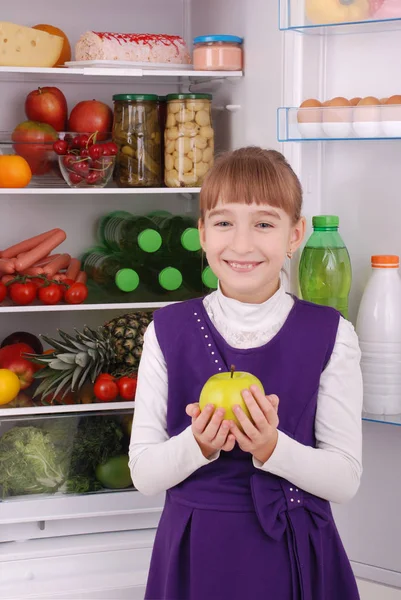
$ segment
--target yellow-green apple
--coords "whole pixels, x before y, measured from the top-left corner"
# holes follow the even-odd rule
[[[241,392],[246,389],[249,389],[251,385],[255,385],[259,387],[264,394],[264,389],[262,384],[258,378],[247,372],[235,371],[235,367],[231,366],[231,371],[218,373],[209,378],[202,389],[199,401],[200,411],[208,404],[213,404],[216,408],[225,408],[225,419],[233,421],[242,428],[233,410],[233,405],[239,405],[248,417],[252,420],[248,409],[242,397]]]

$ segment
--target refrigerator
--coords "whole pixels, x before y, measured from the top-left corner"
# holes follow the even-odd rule
[[[351,256],[353,275],[349,319],[355,324],[359,302],[370,273],[370,255],[401,253],[399,196],[401,150],[399,133],[354,134],[352,128],[327,132],[299,129],[298,106],[309,97],[323,102],[334,97],[389,97],[401,92],[401,64],[398,58],[401,47],[401,19],[356,16],[351,23],[313,23],[307,18],[305,0],[135,0],[71,2],[19,0],[2,8],[2,20],[31,26],[37,23],[52,23],[67,33],[73,47],[84,31],[149,32],[182,35],[191,50],[194,36],[217,33],[244,37],[244,68],[242,72],[196,72],[192,70],[131,68],[32,68],[0,67],[0,130],[5,140],[16,124],[24,121],[24,98],[39,86],[58,86],[65,94],[70,108],[82,100],[96,99],[111,105],[113,94],[207,92],[213,95],[212,112],[217,152],[253,144],[282,151],[300,177],[304,192],[304,212],[310,229],[313,214],[334,214],[340,217],[340,231]],[[130,488],[76,493],[4,495],[0,501],[0,593],[6,600],[37,598],[130,600],[143,598],[154,537],[165,497],[146,497]],[[333,506],[334,516],[357,577],[377,583],[374,597],[384,598],[389,586],[401,589],[401,485],[397,466],[401,448],[401,418],[363,417],[364,472],[359,493],[345,506]],[[160,210],[197,217],[199,188],[109,188],[83,191],[45,180],[21,189],[0,188],[3,212],[0,221],[0,245],[3,249],[27,237],[60,226],[68,233],[62,249],[75,257],[96,243],[96,221],[111,209],[140,214]],[[105,299],[79,305],[25,306],[0,305],[0,340],[18,330],[55,337],[58,329],[72,332],[86,325],[95,328],[125,313],[158,308],[169,302],[170,298],[148,297],[145,303]],[[60,425],[73,430],[82,419],[117,420],[122,428],[135,412],[134,402],[10,408],[0,406],[0,437],[15,427]],[[287,289],[298,294],[297,256],[289,266]]]

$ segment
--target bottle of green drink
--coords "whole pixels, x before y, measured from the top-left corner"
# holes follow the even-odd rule
[[[201,248],[199,234],[196,222],[193,218],[187,216],[167,214],[163,211],[156,211],[148,215],[157,226],[163,239],[163,243],[169,252],[174,254],[182,252],[198,252]]]
[[[130,292],[135,291],[138,287],[140,282],[140,278],[137,270],[130,268],[130,264],[125,256],[120,254],[108,252],[106,248],[100,247],[95,247],[86,251],[82,257],[82,268],[88,275],[88,277],[101,287],[107,289],[113,289],[117,288],[124,292]]]
[[[125,211],[114,211],[104,216],[100,221],[98,234],[101,242],[111,250],[115,252],[120,252],[130,255],[132,259],[141,262],[147,255],[158,251],[162,245],[162,238],[158,227],[153,220],[145,216],[137,216]]]
[[[332,307],[341,312],[344,317],[348,319],[348,300],[352,278],[352,272],[349,254],[338,231],[339,223],[339,217],[330,215],[314,216],[312,221],[314,230],[307,243],[302,253],[299,268],[299,280],[302,299],[318,304]]]

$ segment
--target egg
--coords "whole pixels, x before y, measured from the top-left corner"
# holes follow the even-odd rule
[[[387,99],[385,103],[382,107],[382,125],[384,134],[389,137],[401,137],[401,95],[393,95]]]
[[[356,106],[361,100],[361,98],[359,97],[355,97],[350,100],[350,104],[353,106]]]
[[[322,135],[321,121],[322,117],[322,113],[321,109],[322,105],[320,101],[314,98],[303,101],[297,113],[298,130],[303,138],[320,138]]]
[[[349,100],[343,97],[336,97],[324,103],[322,122],[322,127],[325,134],[331,138],[344,138],[349,137],[351,130],[351,104]]]
[[[366,138],[377,137],[381,136],[381,111],[380,102],[378,98],[371,96],[361,99],[360,101],[353,111],[353,128],[357,136]]]

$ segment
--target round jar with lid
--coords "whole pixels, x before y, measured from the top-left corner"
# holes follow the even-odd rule
[[[195,70],[206,70],[217,71],[221,70],[230,71],[235,71],[242,70],[243,66],[243,38],[237,36],[227,35],[207,35],[194,38],[193,61],[193,66]]]
[[[117,144],[118,148],[115,171],[115,179],[119,187],[157,187],[161,185],[162,172],[161,165],[161,137],[158,106],[158,96],[150,94],[121,94],[113,96],[114,106],[113,141]]]
[[[213,164],[214,160],[214,132],[212,124],[211,106],[212,96],[208,94],[169,94],[167,98],[167,117],[165,129],[165,183],[167,187],[198,187],[202,185],[204,177]]]

